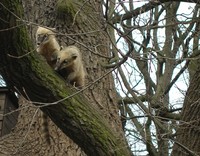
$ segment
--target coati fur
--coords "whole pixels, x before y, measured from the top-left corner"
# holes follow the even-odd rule
[[[37,47],[36,51],[40,54],[44,56],[46,59],[48,64],[53,68],[55,67],[56,60],[57,56],[57,54],[60,50],[60,46],[57,41],[55,36],[56,34],[52,31],[46,28],[42,27],[39,26],[36,32],[36,41]]]
[[[82,57],[79,49],[75,46],[69,46],[64,48],[58,53],[57,58],[57,60],[55,69],[64,79],[72,85],[80,88],[84,86],[85,84],[85,71],[83,66]]]

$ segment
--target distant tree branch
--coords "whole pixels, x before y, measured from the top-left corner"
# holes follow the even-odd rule
[[[135,99],[132,97],[123,97],[118,99],[118,104],[123,104],[121,103],[126,104],[132,104],[136,103]],[[138,99],[143,102],[147,101],[146,100],[146,95],[140,95],[142,96],[138,96]]]
[[[200,4],[200,1],[198,0],[151,0],[150,2],[144,5],[129,12],[124,13],[126,14],[119,15],[115,15],[111,20],[113,24],[120,23],[120,22],[131,18],[136,17],[139,15],[148,11],[163,3],[168,2],[184,2],[193,3]]]

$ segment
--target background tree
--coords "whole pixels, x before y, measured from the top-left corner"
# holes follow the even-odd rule
[[[194,84],[196,84],[198,78],[192,79],[194,73],[198,71],[198,58],[199,52],[198,48],[199,38],[199,24],[197,19],[199,16],[199,5],[191,5],[178,2],[159,1],[167,3],[162,3],[151,1],[143,5],[139,2],[127,1],[117,1],[111,15],[109,15],[107,21],[111,27],[115,29],[116,34],[112,34],[113,51],[115,57],[114,61],[117,63],[120,59],[128,56],[128,60],[120,67],[115,70],[115,76],[117,84],[117,90],[122,96],[117,103],[121,104],[121,113],[124,117],[124,124],[127,118],[129,122],[125,129],[134,153],[137,155],[144,154],[146,150],[150,155],[160,155],[164,156],[169,154],[174,142],[176,146],[173,154],[178,156],[177,149],[187,156],[187,153],[198,154],[199,143],[195,140],[200,138],[196,133],[199,122],[197,113],[199,113],[197,107],[190,109],[190,105],[196,102],[198,92],[194,92]],[[183,99],[189,81],[187,68],[189,66],[191,84],[187,97],[183,103]],[[181,125],[180,133],[176,133],[177,127]],[[192,135],[196,138],[190,141],[186,141]],[[182,118],[180,112],[184,102],[184,108],[182,114]],[[114,66],[112,61],[107,67]],[[179,100],[178,95],[183,94]],[[106,7],[106,13],[110,8]],[[130,46],[125,45],[126,41]],[[196,124],[191,126],[191,122]],[[187,128],[184,127],[186,123]],[[196,110],[193,115],[194,109]],[[130,53],[130,47],[132,48]],[[184,10],[181,9],[183,6]],[[188,5],[186,10],[186,5]]]
[[[199,70],[197,70],[192,79],[185,98],[184,105],[182,110],[180,123],[176,133],[176,138],[175,143],[173,149],[172,155],[176,156],[177,155],[183,156],[188,155],[192,155],[197,156],[200,154],[199,145],[200,145],[198,133],[198,128],[200,123],[199,118]]]

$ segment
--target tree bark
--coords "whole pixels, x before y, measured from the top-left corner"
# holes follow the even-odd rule
[[[190,85],[186,94],[182,111],[181,118],[178,129],[176,135],[176,140],[174,141],[174,145],[172,153],[172,156],[180,156],[193,155],[195,156],[200,155],[200,147],[199,149],[200,141],[199,129],[200,123],[199,115],[200,113],[200,105],[199,101],[200,87],[200,72],[198,69],[194,75],[191,80]]]
[[[113,115],[114,119],[118,120],[116,116],[117,111],[116,106],[107,106],[109,100],[112,104],[114,101],[111,97],[115,94],[105,90],[103,93],[109,97],[106,101],[107,108],[104,109],[103,99],[99,101],[100,95],[96,100],[102,111],[93,103],[90,102],[95,100],[95,99],[88,101],[81,92],[71,88],[51,69],[41,56],[35,53],[32,42],[29,38],[28,32],[26,28],[27,23],[24,19],[22,12],[23,12],[21,1],[17,0],[13,1],[2,0],[0,4],[1,15],[0,16],[0,40],[1,44],[0,47],[1,51],[0,64],[0,72],[10,88],[15,88],[27,98],[31,100],[33,104],[41,107],[41,108],[61,130],[84,150],[87,155],[117,155],[121,156],[126,155],[130,155],[130,153],[125,140],[121,133],[117,133],[117,128],[119,128],[119,122],[117,121],[108,122],[108,119]],[[93,64],[89,64],[93,69],[87,71],[92,72],[92,76],[95,76],[94,72],[100,69],[94,60],[90,59]],[[66,11],[70,13],[66,15],[60,14],[67,20],[74,20],[76,15],[69,11],[70,9]],[[93,91],[90,90],[83,94],[90,96],[96,96]],[[103,118],[101,113],[107,110]],[[87,30],[87,25],[83,27],[78,27],[81,28]],[[101,41],[102,34],[97,38]],[[67,18],[69,14],[73,17],[74,18]],[[81,24],[86,24],[86,23],[80,20]],[[88,77],[91,79],[96,79],[96,77]],[[100,83],[103,88],[105,83]],[[111,77],[107,77],[109,83]],[[112,88],[113,86],[108,86],[105,88]],[[100,50],[105,50],[105,48],[100,48]],[[46,18],[51,15],[50,12]],[[60,26],[58,30],[64,27]],[[63,14],[67,14],[65,10]],[[82,19],[86,17],[78,17]],[[98,90],[98,88],[94,88],[94,90]],[[61,22],[65,23],[63,19]],[[94,23],[94,21],[90,23],[89,24]],[[101,91],[100,89],[97,93]]]

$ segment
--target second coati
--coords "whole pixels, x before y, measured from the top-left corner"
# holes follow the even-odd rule
[[[36,32],[36,39],[37,49],[36,49],[39,54],[43,55],[46,59],[48,64],[53,68],[55,67],[56,59],[57,58],[57,54],[60,50],[60,46],[57,41],[55,36],[56,34],[52,31],[46,28],[42,27],[39,26]]]
[[[57,58],[57,60],[55,70],[72,85],[73,85],[80,88],[84,86],[85,84],[85,71],[83,65],[81,54],[79,49],[75,46],[69,46],[64,48],[58,53]]]

